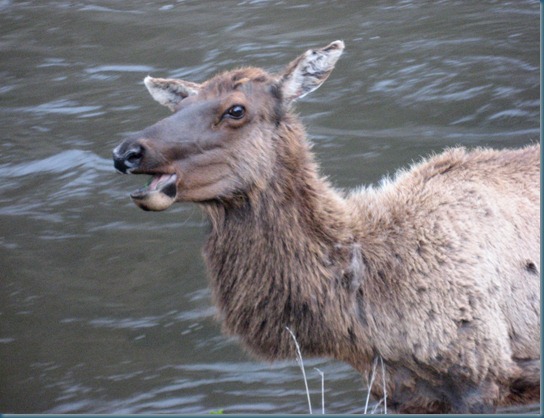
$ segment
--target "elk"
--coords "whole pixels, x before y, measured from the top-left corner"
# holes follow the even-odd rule
[[[122,173],[151,175],[149,184],[131,194],[133,202],[143,210],[163,211],[176,202],[197,202],[209,219],[210,229],[203,250],[213,297],[225,333],[236,336],[249,352],[264,360],[294,358],[295,349],[286,326],[295,332],[304,356],[324,356],[344,361],[366,376],[376,358],[384,361],[385,381],[373,387],[373,396],[381,397],[386,388],[388,405],[401,413],[492,413],[498,406],[538,402],[540,381],[540,144],[534,144],[515,150],[449,148],[439,155],[431,156],[375,186],[345,192],[334,188],[320,173],[302,124],[292,110],[295,101],[318,88],[329,76],[345,47],[341,40],[319,49],[309,50],[287,65],[282,72],[271,74],[260,68],[245,67],[222,73],[202,83],[147,77],[143,81],[154,99],[174,112],[171,116],[124,139],[113,151],[114,167]]]

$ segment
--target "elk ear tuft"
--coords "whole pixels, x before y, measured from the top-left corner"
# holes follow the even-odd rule
[[[186,97],[197,94],[200,88],[199,84],[176,79],[169,79],[155,78],[148,76],[144,79],[144,83],[152,97],[158,102],[174,111],[177,104]]]
[[[328,78],[334,68],[337,61],[341,55],[345,46],[343,41],[337,40],[323,48],[314,50],[309,50],[291,62],[280,76],[280,84],[283,98],[288,103],[302,97],[315,90]]]

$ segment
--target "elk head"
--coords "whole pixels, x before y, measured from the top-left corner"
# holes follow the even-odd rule
[[[245,192],[259,184],[264,184],[272,173],[275,159],[275,147],[273,139],[281,121],[292,102],[316,89],[326,80],[344,49],[343,41],[336,41],[321,49],[309,50],[290,63],[282,73],[272,75],[259,68],[244,68],[220,74],[201,84],[181,80],[146,77],[144,83],[154,99],[172,110],[174,114],[145,129],[126,138],[113,152],[114,167],[121,173],[144,174],[152,175],[147,185],[131,194],[133,201],[144,210],[162,211],[177,201],[202,202],[215,199],[228,199]]]

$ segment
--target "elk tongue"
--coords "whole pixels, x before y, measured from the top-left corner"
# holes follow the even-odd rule
[[[155,211],[159,211],[164,210],[171,206],[175,201],[177,190],[176,184],[177,176],[174,174],[164,174],[160,175],[154,175],[146,186],[134,192],[130,195],[135,204],[144,210]]]

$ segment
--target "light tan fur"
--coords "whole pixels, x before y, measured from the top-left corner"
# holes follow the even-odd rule
[[[177,111],[174,115],[129,138],[113,151],[117,169],[177,179],[175,192],[168,192],[172,200],[196,202],[210,218],[211,228],[203,253],[210,277],[213,294],[225,332],[236,335],[251,353],[268,360],[294,357],[294,347],[286,327],[294,331],[304,356],[329,356],[346,362],[365,375],[371,371],[374,360],[381,357],[385,365],[388,405],[399,412],[493,412],[498,405],[539,401],[540,375],[540,144],[512,150],[453,148],[426,159],[374,188],[363,188],[347,193],[335,189],[320,175],[300,120],[290,112],[290,102],[317,88],[328,77],[344,46],[338,41],[314,52],[308,51],[291,63],[283,73],[272,76],[260,69],[246,68],[222,74],[200,85],[179,81],[149,79],[145,82],[155,99]],[[373,385],[375,397],[383,396],[381,383]],[[135,202],[145,209],[155,209],[139,200]],[[160,195],[159,189],[138,194]],[[241,118],[237,111],[243,105],[245,112]],[[181,90],[183,98],[171,96]]]

